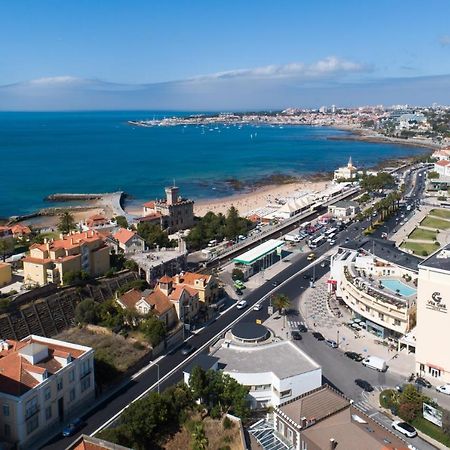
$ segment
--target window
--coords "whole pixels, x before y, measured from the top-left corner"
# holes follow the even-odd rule
[[[53,407],[50,406],[46,407],[45,412],[45,417],[48,422],[49,418],[50,420],[52,416],[52,408]]]
[[[4,416],[8,416],[10,415],[10,411],[9,404],[3,404],[3,414]]]
[[[25,410],[26,412],[26,418],[28,418],[36,414],[34,413],[38,412],[38,401],[37,396],[26,402]]]
[[[75,400],[75,388],[74,388],[70,390],[69,398],[71,402]]]
[[[83,392],[89,388],[90,386],[90,376],[88,376],[83,379],[82,378],[81,385],[81,392]]]
[[[288,428],[287,431],[287,437],[290,443],[293,443],[293,433],[292,429]]]
[[[366,305],[365,307],[366,311],[366,312],[370,312],[370,307]]]
[[[4,427],[4,433],[5,437],[9,437],[11,432],[11,429],[9,424],[5,424]]]
[[[51,397],[51,388],[50,386],[46,388],[44,392],[44,398],[46,401],[50,399]]]
[[[379,319],[383,321],[384,321],[384,314],[382,313],[378,313]]]
[[[38,428],[39,424],[39,416],[37,415],[35,415],[28,420],[27,420],[26,424],[27,434],[29,434],[33,432],[34,430]]]
[[[284,398],[291,395],[292,393],[292,392],[289,388],[289,390],[282,391],[280,394],[280,398]]]
[[[69,382],[73,382],[75,378],[75,371],[73,368],[69,373]]]
[[[401,321],[398,319],[394,319],[394,324],[395,326],[399,326],[401,325]]]
[[[90,373],[90,362],[89,360],[85,360],[81,362],[80,378],[82,378],[88,374]]]
[[[61,378],[59,378],[57,382],[57,390],[59,391],[63,389],[63,379]]]

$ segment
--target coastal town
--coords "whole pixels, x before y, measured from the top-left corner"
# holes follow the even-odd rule
[[[447,294],[450,290],[450,224],[448,131],[426,138],[421,133],[432,126],[415,112],[407,121],[422,139],[433,139],[436,145],[421,156],[392,162],[379,169],[357,168],[349,154],[347,164],[335,169],[330,178],[319,181],[299,180],[197,205],[174,185],[164,187],[164,195],[128,209],[123,192],[111,194],[54,194],[53,200],[71,200],[69,207],[59,206],[52,215],[14,216],[0,227],[0,320],[3,421],[2,441],[21,449],[121,445],[116,448],[148,448],[146,443],[187,438],[170,433],[166,419],[147,418],[165,432],[136,431],[133,415],[146,414],[153,403],[170,409],[174,403],[196,421],[195,401],[208,411],[208,431],[203,419],[196,424],[208,440],[251,449],[351,448],[381,448],[382,443],[390,442],[396,448],[442,448],[449,442],[450,392],[450,359],[436,342],[447,342]],[[399,114],[397,127],[404,127],[404,114]],[[339,433],[332,426],[337,419],[341,423]],[[134,382],[138,390],[122,389]],[[234,393],[224,398],[227,385]]]

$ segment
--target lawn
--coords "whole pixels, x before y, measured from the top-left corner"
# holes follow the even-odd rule
[[[412,422],[412,425],[417,429],[448,447],[450,446],[450,436],[444,433],[441,428],[430,422],[422,417],[419,417]]]
[[[450,219],[450,210],[440,209],[432,209],[429,214],[434,216],[443,218],[448,219]]]
[[[400,246],[403,248],[411,250],[414,254],[421,256],[427,256],[438,249],[438,245],[423,243],[414,243],[406,241]]]
[[[432,241],[436,239],[436,232],[431,231],[418,228],[416,228],[408,237],[408,239],[427,240]]]
[[[421,226],[428,227],[436,229],[440,229],[445,230],[450,229],[450,221],[448,221],[432,217],[427,216],[420,224]]]

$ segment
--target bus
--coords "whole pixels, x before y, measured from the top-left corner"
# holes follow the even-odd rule
[[[327,236],[327,241],[330,242],[334,240],[335,238],[337,233],[332,233]]]
[[[327,230],[324,234],[328,237],[333,234],[333,235],[337,233],[337,228],[331,228]]]
[[[310,248],[316,248],[321,245],[326,241],[326,237],[322,235],[310,241],[310,245],[309,243]]]

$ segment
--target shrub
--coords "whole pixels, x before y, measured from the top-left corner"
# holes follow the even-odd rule
[[[223,426],[225,430],[229,430],[229,429],[233,428],[234,424],[231,419],[230,419],[227,417],[225,417],[223,421]]]
[[[421,253],[422,256],[428,256],[428,252],[426,250],[422,250]]]
[[[236,281],[237,280],[244,281],[245,278],[244,273],[241,269],[235,268],[234,268],[232,272],[232,279]]]

